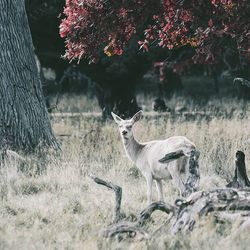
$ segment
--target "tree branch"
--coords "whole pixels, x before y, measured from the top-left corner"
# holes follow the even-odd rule
[[[168,214],[173,213],[175,214],[176,207],[173,206],[169,204],[165,203],[161,201],[159,202],[154,202],[152,203],[141,212],[139,216],[138,223],[137,223],[140,227],[144,225],[145,223],[150,217],[154,211],[159,210]]]
[[[130,237],[134,237],[137,235],[138,235],[144,239],[149,239],[149,234],[141,228],[136,226],[135,223],[123,222],[121,223],[119,223],[112,225],[103,231],[102,230],[102,235],[107,238],[110,238],[122,233],[129,233],[130,235]]]
[[[122,188],[119,186],[113,184],[113,183],[105,181],[97,177],[91,177],[96,183],[107,187],[107,188],[112,189],[115,193],[115,207],[114,222],[117,222],[121,220],[124,216],[121,212],[121,206],[122,192]]]

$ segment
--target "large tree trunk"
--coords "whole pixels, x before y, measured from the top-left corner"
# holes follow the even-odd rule
[[[0,43],[1,47],[0,52],[0,147],[6,147],[17,150],[31,151],[39,145],[48,145],[58,149],[58,145],[52,132],[49,117],[46,108],[42,91],[41,83],[36,65],[33,45],[26,13],[24,0],[0,0]]]

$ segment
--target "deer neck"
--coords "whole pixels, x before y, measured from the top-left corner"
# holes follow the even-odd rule
[[[143,145],[136,140],[133,135],[130,138],[126,139],[123,138],[123,142],[126,153],[129,159],[130,158],[135,163],[143,147]]]

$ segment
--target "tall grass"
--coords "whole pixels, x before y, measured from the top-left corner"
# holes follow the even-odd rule
[[[173,111],[178,111],[181,109],[188,112],[206,112],[218,114],[218,113],[225,114],[229,114],[238,115],[245,112],[250,112],[250,104],[249,100],[239,99],[236,97],[215,96],[207,97],[194,98],[190,96],[183,94],[174,95],[170,98],[164,98],[166,105]],[[71,113],[80,112],[101,112],[96,98],[86,95],[67,94],[60,96],[59,101],[57,108],[54,112],[67,112]],[[152,104],[157,95],[153,95],[152,93],[139,93],[135,96],[137,96],[138,105],[145,111],[149,112],[153,111]],[[50,102],[53,107],[57,101],[57,96],[52,96]]]
[[[59,137],[62,147],[62,154],[56,158],[48,154],[46,158],[36,157],[36,163],[42,162],[45,167],[44,171],[36,171],[38,164],[34,164],[28,169],[22,170],[17,162],[11,161],[0,168],[0,249],[219,249],[223,248],[232,249],[248,249],[250,242],[248,233],[237,236],[233,235],[235,225],[215,223],[213,215],[203,219],[200,224],[196,226],[193,232],[189,234],[172,236],[167,230],[167,226],[159,231],[154,231],[167,219],[164,214],[156,213],[146,228],[153,236],[149,241],[131,240],[123,241],[115,240],[106,240],[99,235],[99,231],[109,224],[112,220],[114,205],[114,195],[103,187],[97,185],[89,178],[91,174],[111,181],[119,185],[123,188],[122,208],[126,213],[137,214],[146,206],[146,186],[145,179],[135,170],[134,166],[127,158],[123,149],[116,125],[111,121],[103,122],[96,118],[90,118],[83,116],[76,121],[69,118],[53,120],[53,126],[56,134],[64,133],[69,136]],[[203,120],[187,121],[181,118],[169,120],[165,116],[156,118],[148,117],[136,125],[134,132],[137,139],[141,141],[164,138],[175,135],[184,135],[194,141],[201,153],[200,160],[201,180],[200,189],[206,190],[218,187],[223,187],[233,174],[235,154],[236,150],[243,150],[246,154],[246,161],[249,175],[250,157],[250,145],[246,140],[250,138],[250,118],[240,119],[236,117],[229,120],[223,118],[214,118],[210,121]],[[169,180],[164,183],[164,196],[168,202],[173,203],[179,193]],[[156,189],[153,189],[153,199],[157,200]]]

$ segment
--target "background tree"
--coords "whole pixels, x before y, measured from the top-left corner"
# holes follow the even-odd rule
[[[1,32],[0,41],[1,46],[0,57],[0,139],[1,147],[6,147],[17,150],[32,151],[39,145],[45,145],[57,148],[59,147],[52,132],[50,123],[43,96],[41,84],[35,59],[34,50],[30,33],[29,26],[26,14],[24,0],[0,0],[1,13],[0,14],[0,28]]]
[[[233,5],[224,1],[207,1],[203,3],[194,0],[190,1],[140,1],[136,0],[130,1],[67,1],[65,11],[66,16],[61,25],[61,36],[65,36],[67,49],[66,55],[68,59],[73,60],[71,66],[65,61],[61,59],[64,49],[63,41],[58,37],[59,14],[63,12],[65,1],[61,0],[46,1],[26,0],[31,30],[37,54],[43,67],[50,67],[55,69],[58,83],[69,67],[74,66],[74,70],[86,74],[98,84],[92,85],[104,115],[109,114],[111,109],[116,109],[116,113],[128,115],[138,108],[136,104],[134,90],[144,73],[149,69],[154,61],[165,61],[167,67],[179,73],[196,62],[196,66],[191,66],[196,70],[188,70],[195,73],[203,71],[203,67],[197,64],[210,64],[211,74],[215,81],[215,89],[218,89],[218,77],[223,70],[228,69],[233,75],[248,78],[249,71],[245,48],[247,48],[246,37],[243,36],[242,46],[238,49],[236,41],[240,41],[240,35],[234,36],[234,32],[241,34],[239,28],[244,30],[246,36],[248,30],[247,15],[248,6],[246,1],[233,1]],[[80,84],[75,86],[66,77],[62,84],[62,92],[82,90]],[[223,33],[222,25],[225,24],[225,20],[240,23],[240,27],[234,26],[236,31],[231,31],[227,33]],[[139,47],[150,52],[144,54],[139,51]],[[96,62],[88,66],[86,61]],[[167,90],[170,85],[171,81],[167,80]],[[237,12],[241,17],[238,21]],[[173,27],[168,23],[175,23]],[[242,93],[248,93],[243,89]],[[199,44],[196,35],[200,40]]]
[[[36,49],[36,53],[41,63],[42,67],[50,67],[56,71],[56,81],[60,83],[60,80],[66,72],[77,73],[77,71],[88,76],[93,81],[92,90],[97,98],[104,117],[110,116],[110,112],[114,110],[122,116],[130,116],[139,109],[136,100],[134,92],[135,86],[141,79],[144,74],[151,65],[148,55],[137,49],[137,42],[134,38],[126,48],[126,55],[112,57],[108,57],[104,54],[100,56],[99,61],[95,64],[90,65],[85,61],[68,63],[66,60],[62,60],[61,56],[64,52],[64,45],[63,41],[60,37],[58,28],[60,20],[57,16],[62,12],[65,1],[57,0],[51,1],[41,0],[43,1],[26,0],[27,10],[34,44]],[[54,90],[64,92],[74,91],[78,93],[84,89],[82,81],[82,86],[74,85],[67,76],[62,83],[62,87],[55,86]],[[51,92],[51,86],[46,85],[44,88],[46,92]]]
[[[249,78],[249,68],[250,50],[249,46],[250,34],[249,13],[250,9],[249,0],[213,0],[205,1],[193,0],[189,1],[183,0],[145,1],[137,0],[125,1],[105,0],[97,1],[81,0],[79,1],[67,0],[64,11],[65,17],[60,26],[60,33],[66,42],[66,50],[65,57],[71,60],[80,60],[84,58],[91,62],[96,62],[103,52],[108,56],[119,55],[124,53],[124,49],[135,35],[141,34],[141,39],[137,42],[145,52],[154,47],[166,48],[170,51],[179,49],[185,47],[187,51],[192,51],[189,58],[174,60],[176,65],[179,69],[190,63],[197,64],[212,64],[216,66],[211,67],[211,74],[214,79],[214,87],[218,93],[218,77],[221,71],[225,69],[229,70],[234,77],[239,76],[245,78]],[[248,93],[247,89],[243,89],[243,93]],[[170,59],[165,59],[167,63],[171,62]]]

